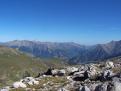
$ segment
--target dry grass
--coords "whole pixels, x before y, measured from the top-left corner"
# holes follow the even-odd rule
[[[30,91],[38,91],[39,90],[39,91],[43,91],[41,89],[45,88],[45,87],[51,87],[49,88],[49,91],[56,91],[58,88],[61,87],[67,84],[67,79],[65,77],[46,77],[42,79],[39,82],[41,83],[39,85],[28,86],[28,88],[30,88],[31,90]],[[25,91],[25,89],[19,88],[18,89],[14,89],[10,91]],[[56,88],[55,86],[57,86],[57,89]],[[53,88],[52,87],[53,87]],[[55,87],[55,88],[54,87]],[[33,90],[32,89],[33,89]]]

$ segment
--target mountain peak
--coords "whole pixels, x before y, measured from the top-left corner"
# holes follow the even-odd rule
[[[75,61],[76,63],[81,62],[79,63],[84,62],[89,62],[101,60],[108,58],[119,56],[121,55],[121,41],[112,41],[106,44],[99,44],[91,46],[86,46],[82,45],[72,42],[60,42],[62,43],[54,42],[43,42],[37,41],[21,40],[16,40],[12,41],[2,44],[7,46],[9,47],[16,48],[21,51],[27,53],[31,54],[36,57],[48,57],[61,58],[69,61],[71,60],[71,61]],[[74,59],[72,60],[70,59]],[[78,62],[77,60],[78,58]]]

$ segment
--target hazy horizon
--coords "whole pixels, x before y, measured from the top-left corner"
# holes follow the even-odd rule
[[[112,42],[116,42],[121,41],[121,40],[113,40],[101,43],[89,44],[84,44],[76,42],[70,41],[64,41],[66,42],[62,41],[47,41],[35,40],[24,40],[20,39],[22,40],[14,40],[4,41],[0,41],[0,43],[3,43],[17,41],[28,41],[37,42],[50,43],[74,43],[85,46],[92,46],[100,44],[106,44]]]

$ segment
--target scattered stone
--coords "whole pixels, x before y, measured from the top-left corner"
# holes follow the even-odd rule
[[[79,69],[75,67],[67,67],[67,71],[69,75],[73,75],[74,73],[79,71]]]
[[[25,90],[26,91],[121,91],[121,74],[119,71],[117,72],[114,71],[115,68],[114,67],[115,64],[113,62],[109,61],[102,65],[105,65],[103,66],[99,66],[103,64],[89,64],[81,65],[74,67],[68,67],[64,69],[59,69],[49,68],[47,71],[47,72],[40,74],[34,78],[35,77],[24,77],[26,78],[19,80],[21,81],[14,82],[12,86],[5,87],[1,89],[0,90],[1,91],[8,91],[21,88]]]
[[[21,82],[14,82],[13,85],[14,88],[26,88],[28,86],[25,84],[20,81]]]
[[[89,71],[85,71],[83,75],[78,75],[73,77],[73,80],[76,81],[84,81],[90,77],[89,73],[87,72]]]
[[[6,87],[5,87],[1,89],[0,90],[1,91],[9,91],[10,89],[10,87],[8,86]]]
[[[21,80],[21,82],[22,82],[29,85],[39,85],[39,81],[35,80],[35,78],[31,77],[26,77],[26,78]]]
[[[57,91],[69,91],[64,88],[61,88]]]
[[[121,83],[119,82],[114,82],[114,91],[121,91]]]
[[[80,87],[79,90],[80,91],[92,91],[86,86],[82,86],[84,87]]]
[[[114,63],[110,61],[107,61],[106,64],[106,68],[111,69],[109,68],[114,68]]]

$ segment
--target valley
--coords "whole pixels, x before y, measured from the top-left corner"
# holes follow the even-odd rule
[[[11,42],[1,43],[0,50],[0,87],[1,87],[0,91],[120,91],[120,89],[119,89],[121,85],[120,81],[121,79],[121,54],[120,50],[121,48],[121,44],[120,46],[121,41],[113,41],[109,43],[105,44],[100,44],[92,46],[86,46],[73,43],[54,43],[48,42],[26,41],[28,40],[20,41],[16,40]],[[105,89],[106,90],[101,90],[101,89]],[[108,87],[109,85],[110,89]]]
[[[43,58],[34,58],[25,54],[26,53],[23,53],[15,49],[10,48],[2,46],[0,46],[0,87],[3,86],[8,85],[15,81],[21,79],[19,78],[23,78],[24,74],[28,73],[29,74],[32,76],[37,76],[38,74],[39,73],[40,73],[47,69],[47,68],[52,66],[53,67],[62,67],[62,62],[58,59],[52,58],[54,59],[50,58],[49,59]]]

